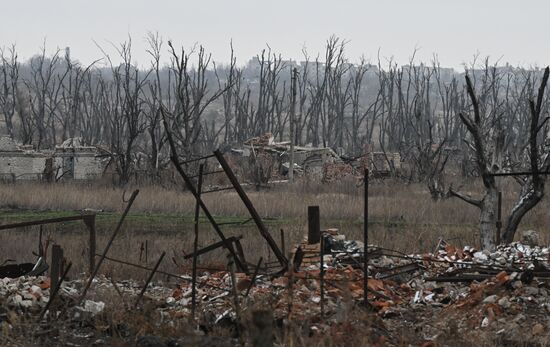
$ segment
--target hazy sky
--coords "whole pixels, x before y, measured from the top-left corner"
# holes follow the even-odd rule
[[[268,45],[286,58],[301,59],[301,50],[305,45],[312,56],[322,50],[326,40],[333,34],[348,40],[347,57],[356,62],[362,54],[375,63],[379,48],[383,57],[394,57],[400,64],[405,64],[416,46],[419,50],[416,56],[427,62],[436,53],[442,65],[458,68],[465,62],[470,62],[476,53],[516,65],[550,65],[550,40],[548,36],[550,17],[550,5],[549,1],[473,0],[343,0],[339,1],[319,0],[279,0],[273,1],[251,0],[157,0],[153,1],[135,0],[0,0],[0,47],[16,43],[22,59],[37,53],[45,38],[48,51],[69,46],[73,57],[85,63],[103,57],[94,40],[112,52],[109,42],[120,42],[132,35],[135,59],[143,66],[150,59],[145,51],[145,37],[149,31],[158,32],[165,39],[171,39],[176,46],[190,47],[197,42],[203,44],[217,62],[229,61],[229,43],[232,38],[239,62],[244,62]]]

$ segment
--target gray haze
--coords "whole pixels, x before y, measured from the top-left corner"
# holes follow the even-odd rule
[[[415,47],[420,48],[417,57],[423,61],[429,61],[436,53],[442,65],[459,68],[476,54],[516,65],[532,66],[550,64],[550,49],[546,35],[550,5],[547,1],[475,0],[450,1],[446,0],[342,1],[315,0],[309,1],[212,0],[208,1],[80,0],[34,0],[30,1],[3,1],[0,16],[0,47],[16,42],[21,59],[26,59],[37,53],[45,38],[49,50],[70,46],[73,57],[85,63],[102,56],[94,41],[107,48],[110,42],[122,42],[130,33],[134,42],[134,60],[143,65],[148,63],[145,40],[148,31],[157,31],[165,39],[171,39],[178,46],[190,47],[196,42],[204,45],[217,62],[229,61],[229,43],[232,38],[239,62],[243,63],[268,45],[287,59],[301,59],[301,50],[305,45],[312,56],[322,51],[326,39],[333,34],[350,41],[346,56],[356,60],[362,55],[374,62],[380,48],[382,57],[393,57],[401,64],[406,63]]]

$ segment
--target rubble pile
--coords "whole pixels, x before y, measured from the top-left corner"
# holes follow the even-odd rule
[[[22,310],[39,311],[45,306],[49,299],[50,292],[49,294],[50,283],[49,278],[41,277],[27,277],[23,276],[15,279],[7,278],[0,278],[0,302],[3,307],[12,310]],[[0,322],[3,321],[0,315]]]
[[[349,177],[354,175],[354,171],[351,164],[343,163],[328,163],[323,166],[324,174],[324,180],[328,182],[329,181],[334,181],[339,180],[345,177]]]
[[[369,245],[368,310],[364,308],[363,245],[360,241],[348,240],[335,229],[324,230],[323,250],[320,243],[311,245],[305,240],[293,249],[294,265],[287,273],[275,275],[260,272],[257,276],[235,273],[235,285],[228,271],[202,272],[197,279],[197,311],[195,323],[189,324],[192,313],[192,293],[190,276],[184,275],[170,283],[158,281],[148,286],[139,305],[135,304],[144,283],[132,280],[115,281],[99,275],[81,305],[78,300],[86,281],[85,277],[64,281],[55,303],[42,321],[37,318],[50,299],[50,279],[43,276],[26,276],[0,279],[0,322],[2,337],[16,335],[21,322],[34,322],[39,325],[33,336],[47,336],[50,343],[76,336],[78,340],[69,340],[76,345],[93,343],[109,345],[115,338],[135,340],[142,336],[164,332],[170,336],[176,331],[198,338],[211,338],[223,330],[238,344],[239,331],[257,308],[268,309],[275,326],[283,330],[291,324],[299,325],[304,336],[321,339],[330,336],[343,345],[356,332],[370,329],[366,337],[371,344],[398,345],[403,341],[420,344],[448,345],[449,341],[468,344],[478,340],[488,344],[542,343],[549,336],[550,288],[547,281],[550,277],[550,248],[523,241],[497,247],[494,251],[481,251],[469,246],[459,248],[440,239],[435,252],[422,254],[406,254]],[[52,328],[55,321],[64,327]],[[320,253],[324,254],[322,272]]]
[[[441,241],[434,253],[425,254],[397,255],[373,247],[373,253],[381,254],[370,261],[369,272],[373,278],[369,280],[369,301],[390,330],[393,325],[401,330],[407,327],[423,340],[444,344],[453,341],[471,342],[483,336],[487,344],[501,343],[505,344],[542,343],[548,338],[547,328],[550,323],[547,316],[550,311],[550,268],[549,263],[550,248],[518,242],[500,246],[494,251],[480,251],[468,246],[459,248]],[[411,312],[415,312],[415,316],[411,318]]]

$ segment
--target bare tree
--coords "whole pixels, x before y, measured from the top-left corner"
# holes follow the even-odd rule
[[[479,208],[480,212],[480,229],[481,247],[488,249],[494,248],[496,240],[496,208],[498,189],[494,173],[501,171],[503,164],[505,135],[499,127],[494,125],[501,114],[498,110],[501,104],[495,96],[491,101],[491,94],[500,79],[497,75],[496,68],[486,68],[482,81],[483,91],[477,96],[470,75],[466,75],[467,92],[471,100],[473,111],[473,119],[470,115],[463,113],[459,114],[461,121],[465,124],[472,141],[469,145],[475,156],[476,167],[482,179],[485,190],[484,196],[479,200],[450,189],[451,194]],[[519,198],[508,219],[504,237],[507,242],[511,242],[523,216],[541,200],[544,194],[545,177],[538,173],[550,169],[549,148],[545,142],[541,149],[538,138],[542,137],[546,138],[547,134],[541,135],[541,131],[549,117],[540,120],[550,70],[546,67],[538,92],[537,99],[529,101],[531,118],[528,134],[529,141],[528,156],[532,175],[520,180],[522,187]],[[482,105],[480,100],[485,101]]]
[[[109,64],[113,79],[113,82],[101,82],[107,84],[101,88],[102,96],[101,106],[107,108],[101,113],[108,118],[109,140],[110,148],[115,160],[117,173],[121,184],[127,184],[134,169],[133,156],[137,138],[146,129],[147,125],[142,114],[145,105],[143,94],[150,71],[141,73],[137,67],[132,64],[132,55],[131,38],[126,42],[122,43],[116,48],[122,63],[118,65],[114,64],[109,55],[102,50]]]
[[[532,99],[529,100],[530,119],[529,134],[529,149],[528,153],[530,175],[520,179],[521,189],[518,201],[509,215],[503,237],[506,242],[512,242],[516,231],[523,217],[542,200],[545,190],[546,175],[540,175],[541,172],[547,173],[550,169],[550,141],[547,123],[550,117],[546,116],[541,119],[541,115],[543,112],[543,103],[545,103],[545,91],[548,81],[550,73],[550,68],[546,66],[538,92],[536,100]],[[543,138],[542,144],[539,139]]]
[[[81,119],[80,115],[83,111],[84,100],[83,95],[83,87],[89,78],[90,70],[96,62],[92,62],[89,66],[83,67],[78,63],[73,62],[68,54],[65,58],[65,62],[67,74],[61,86],[61,100],[59,110],[56,114],[57,123],[61,128],[61,141],[78,136],[82,135]]]
[[[70,71],[66,68],[62,73],[57,73],[61,66],[60,50],[56,51],[51,58],[46,56],[46,48],[44,44],[42,48],[41,53],[30,60],[30,77],[23,80],[28,90],[29,103],[34,125],[37,133],[36,144],[37,148],[48,147],[55,145],[57,141],[56,134],[57,129],[55,119],[61,103],[61,91],[64,80]]]
[[[158,34],[149,33],[148,37],[149,47],[148,52],[151,57],[151,70],[154,75],[153,81],[149,85],[149,92],[146,101],[147,107],[144,112],[147,122],[147,132],[149,136],[149,165],[154,176],[158,175],[158,171],[160,167],[164,166],[160,161],[160,156],[165,144],[167,140],[166,135],[161,123],[162,119],[161,110],[165,96],[164,88],[165,84],[161,76],[162,71],[160,65],[161,53],[163,42]],[[169,84],[166,88],[170,88]]]
[[[194,49],[187,53],[182,47],[178,53],[170,41],[168,41],[171,56],[172,56],[170,69],[172,84],[169,88],[173,88],[174,102],[163,106],[171,127],[170,131],[177,145],[182,148],[178,152],[190,157],[211,148],[211,144],[200,141],[204,125],[203,115],[207,107],[222,95],[229,87],[223,89],[217,88],[210,91],[208,71],[211,61],[211,55],[206,53],[202,46],[198,47],[197,64],[193,69],[189,64],[191,57],[194,53]]]
[[[0,93],[0,109],[3,114],[7,132],[9,137],[14,138],[14,129],[13,120],[17,107],[19,88],[19,63],[17,59],[17,55],[15,45],[12,45],[6,53],[4,49],[0,49],[0,57],[1,61],[0,70],[0,84],[1,88]]]
[[[217,70],[215,69],[219,90],[225,90],[226,92],[222,94],[224,117],[224,125],[220,129],[224,129],[224,138],[223,143],[226,144],[232,143],[235,139],[236,135],[232,123],[234,123],[235,113],[234,105],[236,96],[238,98],[238,92],[233,87],[236,83],[235,79],[237,70],[236,65],[236,58],[234,55],[234,51],[232,43],[230,44],[231,50],[230,62],[225,78],[220,77]],[[214,127],[213,125],[211,131],[215,131]]]

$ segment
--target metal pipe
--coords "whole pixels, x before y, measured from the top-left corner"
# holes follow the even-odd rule
[[[136,308],[144,294],[148,286],[161,263],[166,253],[164,250],[159,259],[155,265],[153,269],[149,275],[148,279],[147,279],[145,284],[137,298],[135,304],[134,303],[134,308]]]

